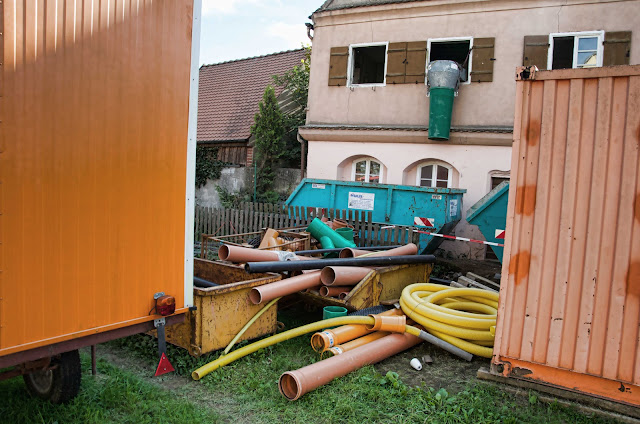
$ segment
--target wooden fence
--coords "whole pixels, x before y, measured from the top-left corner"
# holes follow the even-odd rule
[[[264,227],[280,229],[306,226],[316,217],[326,216],[330,220],[336,218],[345,220],[354,227],[354,233],[359,235],[361,246],[405,244],[411,242],[417,243],[418,234],[413,231],[413,226],[403,226],[372,222],[372,211],[367,211],[278,205],[259,203],[243,203],[236,209],[202,207],[196,206],[195,211],[195,241],[199,242],[203,234],[222,236],[261,231]]]

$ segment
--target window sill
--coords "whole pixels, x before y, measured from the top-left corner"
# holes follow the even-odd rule
[[[378,87],[384,87],[387,85],[384,83],[381,84],[377,83],[375,84],[347,84],[347,87],[350,88],[358,88],[363,87],[361,88]]]

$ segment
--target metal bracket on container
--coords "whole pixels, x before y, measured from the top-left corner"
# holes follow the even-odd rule
[[[158,319],[154,319],[154,327],[157,329],[158,351],[160,357],[164,353],[166,353],[166,345],[165,326],[166,322],[164,317]]]

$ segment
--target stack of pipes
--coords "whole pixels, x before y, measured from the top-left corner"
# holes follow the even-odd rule
[[[412,242],[407,245],[384,251],[373,252],[349,248],[345,248],[340,251],[340,257],[336,259],[315,260],[309,257],[293,254],[289,252],[259,251],[255,249],[226,245],[221,246],[218,252],[220,259],[233,262],[247,263],[246,269],[250,272],[286,271],[295,268],[304,272],[300,275],[291,277],[276,282],[253,288],[248,297],[253,304],[260,304],[279,297],[310,289],[318,289],[321,295],[336,297],[344,299],[348,294],[373,268],[368,266],[348,266],[366,261],[374,266],[379,266],[396,263],[403,263],[396,261],[427,262],[433,262],[434,258],[429,255],[417,256],[417,246]]]

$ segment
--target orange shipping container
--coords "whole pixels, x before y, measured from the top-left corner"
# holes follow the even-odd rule
[[[512,167],[512,188],[509,195],[506,243],[492,371],[515,378],[528,379],[633,405],[640,405],[640,348],[639,344],[640,300],[640,65],[587,69],[575,69],[537,72],[531,75],[521,69],[518,74]]]
[[[193,203],[199,19],[193,20],[194,0],[74,0],[40,1],[5,0],[0,8],[0,42],[2,65],[0,96],[0,356],[153,320],[151,312],[154,292],[164,292],[176,297],[177,312],[183,312],[192,304]]]

